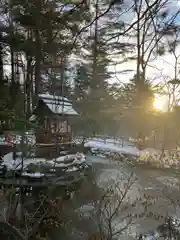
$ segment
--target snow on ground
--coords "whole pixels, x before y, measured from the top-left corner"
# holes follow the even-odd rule
[[[11,152],[7,154],[3,157],[3,164],[6,165],[7,169],[10,170],[21,169],[22,155],[22,153],[20,152],[15,154],[17,154],[16,160],[14,162],[13,157],[13,153]],[[39,164],[44,163],[47,161],[43,158],[36,158],[30,157],[32,158],[25,158],[24,157],[23,162],[24,170],[29,164],[33,163],[34,164]]]
[[[115,144],[111,141],[107,142],[103,142],[103,140],[101,140],[91,139],[85,143],[85,147],[89,147],[96,153],[98,153],[98,156],[102,155],[118,160],[128,161],[132,162],[136,161],[140,162],[144,164],[150,164],[154,166],[154,167],[163,168],[180,168],[180,151],[178,150],[168,151],[164,151],[163,153],[159,150],[151,148],[147,148],[147,149],[141,151],[139,150],[134,146],[129,146],[128,141],[122,148],[122,145],[120,144],[115,143]]]
[[[114,144],[113,139],[112,140],[112,141],[103,142],[103,140],[93,139],[88,141],[85,144],[86,147],[88,147],[102,149],[116,152],[130,154],[137,156],[152,154],[156,153],[160,153],[160,151],[152,148],[148,148],[144,150],[140,151],[134,146],[133,147],[132,143],[130,147],[130,143],[126,141],[123,147],[122,146],[121,144]]]
[[[35,143],[35,135],[32,133],[27,133],[29,132],[25,133],[25,142],[26,142],[30,145],[34,145]],[[11,135],[11,139],[10,143],[13,144],[20,144],[21,142],[22,137],[21,135],[12,133]],[[9,144],[9,142],[7,142],[6,137],[4,135],[0,135],[0,145],[5,144]]]
[[[64,171],[68,172],[72,172],[77,171],[81,168],[82,165],[86,165],[86,159],[85,155],[81,153],[79,153],[72,155],[68,155],[62,156],[58,158],[50,160],[47,160],[43,158],[37,158],[33,157],[25,158],[23,160],[23,168],[26,169],[27,169],[30,164],[41,165],[48,165],[51,167],[69,168]],[[10,170],[15,170],[21,169],[22,157],[22,152],[16,153],[16,160],[13,160],[13,154],[12,152],[7,154],[3,157],[3,164],[6,165],[7,169]]]
[[[31,173],[24,172],[23,171],[22,176],[26,176],[30,177],[39,178],[45,175],[39,172]]]

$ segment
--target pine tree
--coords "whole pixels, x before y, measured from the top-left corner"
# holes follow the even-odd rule
[[[9,47],[11,53],[12,79],[13,83],[14,76],[16,76],[16,72],[23,72],[24,76],[27,76],[23,79],[24,85],[24,90],[27,105],[26,108],[29,116],[30,115],[32,103],[35,104],[38,94],[41,90],[41,87],[44,82],[43,76],[47,75],[47,87],[53,85],[51,80],[56,81],[57,77],[54,75],[63,75],[65,70],[62,63],[71,55],[72,49],[78,47],[74,43],[74,38],[79,30],[80,22],[84,22],[86,18],[87,12],[83,5],[75,6],[73,4],[65,2],[50,1],[39,1],[31,0],[27,2],[20,0],[11,0],[8,6],[8,10],[11,14],[12,25],[11,30],[7,36],[6,34],[6,43]]]
[[[90,134],[100,132],[105,130],[107,123],[109,123],[110,115],[108,110],[111,106],[112,98],[109,93],[109,85],[108,81],[111,77],[110,72],[109,74],[108,67],[110,62],[106,48],[101,41],[95,42],[93,37],[89,37],[90,44],[87,48],[87,53],[84,57],[84,61],[87,63],[77,66],[77,75],[75,81],[75,86],[74,97],[76,100],[76,104],[78,109],[81,114],[84,121],[85,126],[86,130],[88,127]],[[94,52],[94,44],[97,44],[96,48],[96,52]],[[97,35],[100,36],[100,30]],[[94,58],[94,54],[96,54],[96,59]],[[94,66],[95,68],[95,75],[94,72]],[[94,63],[95,60],[96,66]]]

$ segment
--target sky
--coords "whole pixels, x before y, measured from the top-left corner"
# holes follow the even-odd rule
[[[156,83],[164,81],[164,77],[172,78],[174,72],[175,60],[172,54],[165,54],[164,56],[158,57],[153,61],[149,64],[152,66],[147,67],[147,75],[148,79],[155,81]],[[115,72],[123,71],[127,69],[128,70],[132,70],[125,74],[115,74],[118,75],[111,80],[117,82],[118,80],[118,79],[122,82],[126,83],[127,82],[134,76],[136,69],[136,62],[134,61],[129,61],[131,60],[127,61],[127,62],[110,67],[110,71]],[[180,53],[180,47],[178,47],[177,52],[179,55]],[[180,59],[179,57],[179,61],[180,63]]]
[[[157,57],[155,60],[150,62],[150,66],[148,67],[147,72],[148,78],[152,79],[153,78],[162,79],[162,76],[169,76],[171,77],[174,70],[174,64],[175,60],[172,54],[166,53],[165,55],[161,57]],[[118,78],[122,80],[121,81],[125,82],[132,78],[135,72],[136,67],[136,63],[135,61],[131,61],[127,60],[129,61],[122,64],[119,64],[110,68],[112,72],[115,71],[122,71],[126,69],[131,70],[133,71],[131,73],[130,71],[126,74],[118,74]],[[176,0],[168,0],[169,4],[169,9],[168,7],[169,15],[169,19],[179,8],[179,12],[180,10],[180,1]],[[136,21],[136,19],[134,15],[131,11],[129,11],[122,15],[120,19],[124,21],[128,24],[132,23],[132,22]],[[123,37],[120,37],[120,41],[123,42],[127,41],[130,42],[134,43],[136,42],[132,39],[128,39]],[[128,8],[130,3],[131,5],[133,1],[128,0],[124,2],[126,2],[126,8]],[[179,22],[180,24],[180,12],[177,17],[176,16],[176,20],[177,24]],[[178,47],[177,50],[177,54],[180,54],[180,47]],[[117,61],[119,61],[121,57],[119,55]],[[165,43],[167,43],[167,39],[164,39]],[[115,77],[115,82],[117,79],[117,77]],[[149,4],[152,1],[149,0]],[[153,0],[152,0],[153,3],[155,1]]]
[[[147,68],[147,78],[152,82],[155,84],[160,83],[164,83],[173,78],[174,73],[175,59],[173,55],[169,53],[164,54],[166,55],[156,57],[153,61],[152,60]],[[110,67],[110,71],[116,73],[111,80],[112,83],[115,82],[127,83],[134,75],[136,70],[136,63],[137,62],[128,60],[128,61],[121,64],[118,64]],[[168,9],[170,18],[172,16],[173,16],[176,11],[180,10],[180,1],[176,0],[169,0],[169,4]],[[135,21],[136,19],[133,14],[133,13],[129,11],[128,13],[121,17],[126,23],[131,23]],[[162,105],[164,105],[164,110],[165,108],[166,110],[168,101],[167,97],[163,96],[162,97],[158,96],[157,98],[162,100],[158,100],[158,101],[162,101]],[[180,62],[180,46],[178,46],[176,50],[176,54],[179,55],[179,64]],[[180,23],[180,12],[176,18],[176,23]],[[134,40],[130,39],[122,39],[122,36],[120,41],[130,41],[135,43]],[[123,74],[117,73],[115,72],[120,72],[126,70],[128,70],[128,72]],[[121,61],[124,57],[119,57],[118,56],[117,61]],[[167,43],[167,39],[163,39],[164,42]],[[130,4],[133,1],[129,1]],[[179,71],[180,69],[180,63],[179,65]],[[127,1],[126,4],[128,5]],[[150,0],[149,3],[151,2]]]
[[[168,80],[171,80],[174,74],[175,59],[174,58],[172,54],[165,54],[164,56],[158,57],[155,60],[151,62],[151,66],[147,68],[147,77],[153,84],[157,84],[162,83],[166,84]],[[126,69],[132,70],[125,74],[118,74],[118,73],[111,79],[111,83],[115,82],[119,83],[123,82],[124,83],[128,83],[129,81],[134,75],[136,71],[136,62],[134,61],[129,61],[122,64],[120,64],[116,66],[112,66],[109,71],[115,72],[122,71]],[[157,94],[156,95],[156,100],[160,106],[160,110],[165,111],[167,111],[168,107],[168,97],[166,96],[161,96]],[[177,49],[177,54],[180,55],[180,45]],[[179,71],[180,69],[180,56],[179,58]]]

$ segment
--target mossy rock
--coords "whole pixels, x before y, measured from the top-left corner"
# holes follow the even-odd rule
[[[42,167],[39,165],[35,165],[37,164],[30,163],[27,167],[28,172],[32,173],[39,172],[41,173],[42,171]]]

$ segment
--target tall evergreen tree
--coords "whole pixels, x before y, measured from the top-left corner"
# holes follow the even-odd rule
[[[55,79],[55,72],[62,76],[65,68],[62,66],[66,58],[70,56],[74,47],[75,49],[77,45],[74,46],[74,37],[79,30],[79,26],[81,21],[83,22],[87,13],[87,12],[83,5],[76,6],[70,3],[55,1],[39,1],[31,0],[27,2],[20,0],[10,0],[8,6],[8,8],[11,15],[12,24],[10,33],[6,37],[6,42],[9,47],[11,52],[12,80],[16,74],[16,71],[23,72],[24,91],[27,105],[26,108],[29,116],[31,109],[33,99],[37,99],[37,96],[40,91],[42,76],[43,75],[48,72],[47,70],[51,69],[50,78],[48,75],[49,80]],[[47,86],[53,85],[50,82]]]
[[[83,59],[86,63],[78,66],[77,71],[77,75],[75,81],[75,87],[74,96],[76,100],[76,104],[79,111],[84,121],[85,127],[89,129],[90,134],[99,132],[104,130],[105,126],[109,120],[108,110],[111,105],[112,98],[109,93],[109,89],[108,88],[109,84],[108,82],[111,77],[110,73],[108,68],[110,63],[110,60],[108,56],[108,52],[106,46],[102,41],[101,34],[103,34],[99,28],[97,22],[94,27],[94,32],[88,39],[89,44],[85,46],[86,52]]]

